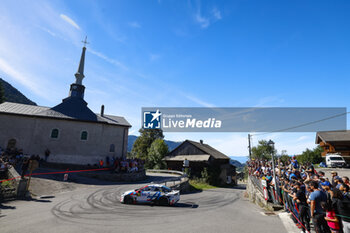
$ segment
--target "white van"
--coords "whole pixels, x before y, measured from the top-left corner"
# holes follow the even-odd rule
[[[341,155],[337,154],[326,154],[326,163],[327,167],[346,167],[346,163],[344,159]]]

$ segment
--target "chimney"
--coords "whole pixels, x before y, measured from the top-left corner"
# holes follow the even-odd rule
[[[104,114],[104,105],[101,106],[101,112],[100,114],[103,118]]]
[[[203,144],[203,140],[200,140],[200,144]]]

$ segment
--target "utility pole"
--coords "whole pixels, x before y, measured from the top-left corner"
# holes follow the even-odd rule
[[[250,161],[251,159],[251,136],[252,135],[248,134],[248,142],[249,156]]]

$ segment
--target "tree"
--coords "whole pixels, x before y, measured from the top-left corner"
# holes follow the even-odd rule
[[[168,147],[166,143],[165,143],[163,139],[157,138],[159,139],[154,140],[154,141],[151,145],[148,152],[148,157],[145,165],[147,169],[148,168],[158,169],[162,169],[166,168],[166,164],[164,160],[163,160],[165,156],[168,152]]]
[[[270,159],[272,154],[276,152],[276,150],[273,150],[272,146],[270,146],[266,140],[261,140],[258,142],[258,146],[252,148],[252,157],[256,159]]]
[[[163,139],[164,137],[163,133],[161,129],[145,129],[141,128],[139,131],[141,135],[137,138],[133,145],[132,152],[131,150],[132,155],[136,156],[136,157],[141,159],[147,161],[148,155],[148,151],[151,146],[152,143],[157,139]]]
[[[1,80],[0,83],[0,104],[4,102],[5,102],[5,97],[4,90]]]
[[[301,164],[305,164],[309,162],[315,164],[322,162],[323,159],[321,154],[323,151],[322,147],[318,146],[311,150],[307,148],[304,152],[303,150],[302,154],[297,156],[297,161]]]
[[[281,155],[277,158],[279,158],[282,163],[283,161],[283,164],[287,164],[285,163],[291,159],[289,155],[288,155],[286,150],[282,150],[281,153]]]

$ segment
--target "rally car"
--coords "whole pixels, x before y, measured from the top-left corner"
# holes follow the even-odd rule
[[[152,185],[147,185],[141,188],[124,192],[121,196],[120,201],[121,203],[128,204],[143,203],[147,203],[163,205],[175,205],[180,199],[180,192],[176,190],[172,190],[171,188],[161,185],[157,184],[150,184]]]

